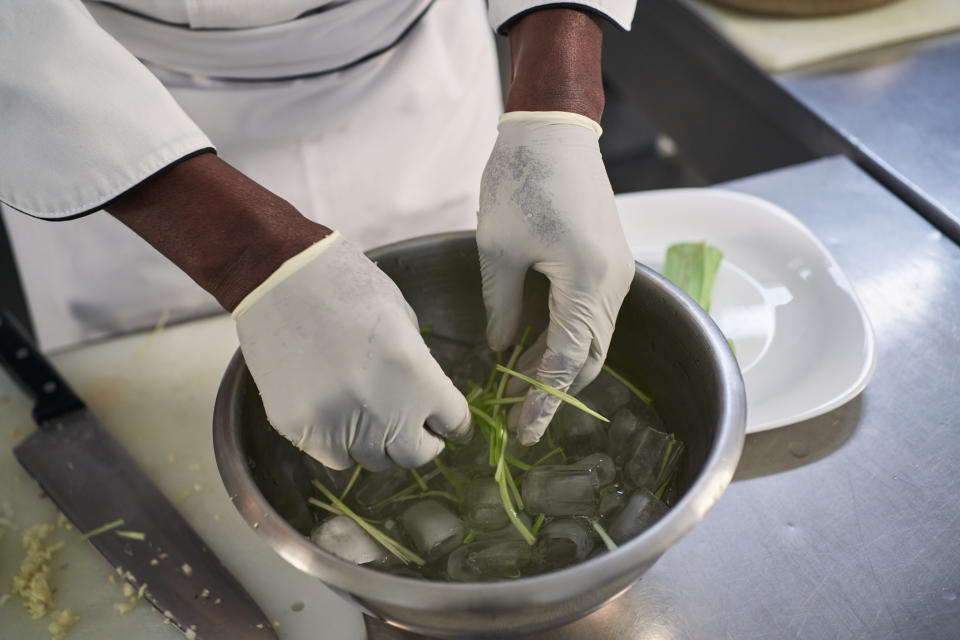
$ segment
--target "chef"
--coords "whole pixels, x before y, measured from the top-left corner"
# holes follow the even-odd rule
[[[560,3],[528,0],[409,0],[113,0],[109,3],[68,0],[0,0],[0,202],[41,344],[48,349],[153,324],[163,313],[177,319],[225,309],[233,314],[241,348],[272,425],[300,448],[334,469],[358,463],[372,470],[423,465],[441,451],[444,439],[466,437],[470,422],[466,401],[433,360],[419,333],[416,317],[394,285],[361,250],[423,233],[477,228],[490,347],[502,351],[518,338],[524,273],[531,267],[551,280],[549,327],[530,350],[525,366],[543,382],[575,392],[597,377],[634,270],[597,144],[604,99],[600,72],[601,20],[629,28],[636,0],[588,0]],[[538,442],[559,401],[533,389],[511,415],[511,426],[525,445]],[[504,114],[499,99],[495,52],[489,26],[510,37],[512,82]]]

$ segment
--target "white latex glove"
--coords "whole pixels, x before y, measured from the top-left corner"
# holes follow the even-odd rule
[[[444,445],[440,436],[462,439],[470,432],[467,402],[432,357],[419,332],[416,316],[394,283],[355,247],[336,232],[290,259],[242,301],[233,313],[244,358],[262,397],[268,420],[279,432],[304,451],[332,469],[345,469],[356,461],[371,471],[383,470],[394,463],[408,469],[422,465],[440,453]]]
[[[540,381],[575,394],[597,376],[603,364],[620,307],[632,280],[636,265],[625,239],[598,145],[600,125],[585,116],[562,112],[512,112],[504,114],[499,121],[499,136],[482,177],[477,237],[488,321],[487,334],[491,349],[504,350],[518,339],[525,273],[530,266],[550,279],[549,327],[522,361]],[[561,401],[538,390],[530,389],[523,404],[511,411],[509,423],[524,445],[537,443]]]

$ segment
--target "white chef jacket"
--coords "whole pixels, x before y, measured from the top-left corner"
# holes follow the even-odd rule
[[[110,4],[72,0],[0,0],[0,201],[41,345],[49,350],[114,333],[152,326],[162,315],[177,320],[219,310],[215,300],[112,217],[102,213],[85,216],[170,164],[212,148],[243,172],[293,203],[304,215],[337,229],[366,248],[423,233],[474,227],[481,169],[494,140],[499,101],[494,47],[487,24],[502,32],[516,16],[552,3],[533,0],[491,0],[485,21],[480,0],[116,0]],[[574,4],[600,13],[628,29],[636,0],[588,0]],[[45,224],[38,220],[80,218],[69,224]]]

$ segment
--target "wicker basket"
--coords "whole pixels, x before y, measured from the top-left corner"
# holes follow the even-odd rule
[[[867,9],[890,3],[897,0],[710,0],[714,3],[741,10],[746,11],[771,15],[790,16],[818,16],[845,13]]]

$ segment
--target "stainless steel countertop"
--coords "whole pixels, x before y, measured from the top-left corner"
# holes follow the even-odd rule
[[[824,416],[791,426],[749,436],[735,480],[703,522],[671,550],[624,596],[576,624],[538,636],[536,640],[578,640],[850,638],[957,638],[960,634],[960,430],[960,395],[956,391],[960,358],[960,248],[845,158],[828,158],[718,186],[761,196],[790,210],[822,240],[850,278],[870,317],[877,337],[880,358],[874,379],[858,399]],[[370,640],[395,640],[418,637],[369,621]]]
[[[873,50],[773,77],[776,81],[845,137],[859,150],[874,161],[893,183],[898,183],[917,194],[922,202],[913,205],[955,239],[960,239],[960,118],[957,113],[960,102],[960,34],[952,34]]]

